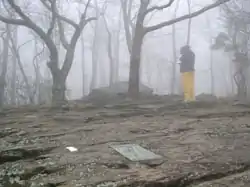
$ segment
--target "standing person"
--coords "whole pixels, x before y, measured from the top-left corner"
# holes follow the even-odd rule
[[[189,45],[185,45],[187,46],[183,46],[180,51],[181,55],[180,60],[180,70],[182,78],[182,83],[184,95],[184,101],[187,102],[194,101],[195,99],[195,90],[194,92],[195,86],[195,67],[194,69],[195,61],[195,55],[193,51],[191,50]]]

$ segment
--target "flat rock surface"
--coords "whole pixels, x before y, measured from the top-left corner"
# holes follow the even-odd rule
[[[184,187],[188,186],[197,187],[250,186],[250,108],[241,106],[237,106],[224,102],[198,102],[186,105],[179,102],[147,101],[143,102],[114,105],[100,108],[81,105],[74,106],[67,111],[52,111],[45,107],[38,109],[28,109],[24,107],[19,109],[9,109],[1,114],[0,123],[0,186],[8,187],[17,186],[23,187],[40,186],[52,187],[56,186],[69,187],[91,186],[106,187],[116,186],[127,187],[150,186]],[[159,160],[154,160],[139,162],[131,162],[115,151],[109,146],[119,144],[137,144],[163,157]],[[78,148],[74,153],[65,148],[71,146]]]

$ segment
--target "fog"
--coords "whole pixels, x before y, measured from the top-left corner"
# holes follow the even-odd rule
[[[222,50],[211,50],[211,43],[218,34],[225,29],[223,24],[220,18],[222,13],[218,7],[192,19],[190,45],[196,54],[195,75],[195,87],[196,95],[203,93],[211,94],[211,59],[212,57],[214,81],[214,94],[218,96],[228,96],[234,92],[232,81],[230,77],[232,70],[230,66],[230,55]],[[95,53],[98,65],[97,72],[97,83],[96,87],[108,86],[109,82],[109,62],[107,46],[108,36],[103,19],[100,16],[97,21],[90,22],[84,29],[82,33],[84,40],[84,60],[82,53],[83,49],[81,43],[81,39],[79,39],[75,51],[73,64],[67,78],[68,99],[77,99],[82,97],[82,87],[83,61],[84,63],[85,95],[89,93],[89,89],[92,75],[92,54],[95,24],[97,24],[98,30],[96,38],[97,45],[97,49]],[[172,34],[172,25],[147,34],[144,40],[141,58],[141,82],[153,89],[155,94],[170,94],[171,70],[173,59]],[[115,43],[115,38],[119,31],[119,81],[128,81],[130,56],[128,50],[123,24],[121,12],[121,6],[118,0],[110,0],[105,6],[104,14],[107,21],[108,27],[112,35],[112,45],[114,51],[117,47]],[[31,30],[21,26],[18,27],[17,47],[30,40],[31,41],[20,47],[19,51],[25,71],[29,79],[35,79],[35,74],[33,60],[35,51],[34,34]],[[32,1],[25,0],[26,3],[19,1],[19,5],[23,8],[26,4],[25,12],[30,15],[35,22],[41,27],[48,28],[48,24],[42,15],[44,8],[38,0]],[[75,1],[60,1],[60,13],[73,20],[79,21],[79,11],[83,10],[85,6],[82,2],[81,6]],[[175,2],[169,9],[165,9],[161,11],[156,11],[145,19],[145,25],[152,25],[174,18]],[[186,42],[188,27],[188,20],[176,23],[176,39],[177,57],[179,58],[179,50]],[[48,60],[44,54],[39,60],[40,71],[43,78],[51,77],[50,72],[46,64]],[[191,0],[191,13],[209,4],[213,3],[213,0]],[[188,7],[186,1],[181,0],[175,17],[178,17],[188,13]],[[180,78],[179,68],[177,64],[177,83],[175,86],[175,94],[180,93]],[[88,12],[88,17],[97,13],[94,7],[94,1],[92,1],[90,10]],[[62,62],[65,54],[64,48],[60,46],[59,53],[60,62]],[[163,5],[165,1],[156,0],[151,2],[151,6],[156,5]],[[72,28],[65,25],[66,37],[72,34]],[[102,11],[105,1],[101,0],[97,0],[98,7]],[[138,4],[134,3],[132,14],[136,14],[138,9]],[[8,69],[11,70],[12,65],[8,62]],[[55,36],[55,40],[59,40],[59,36]],[[1,11],[7,12],[2,6]],[[3,22],[0,26],[4,27]],[[42,46],[41,41],[39,46]],[[8,76],[10,79],[10,72]]]

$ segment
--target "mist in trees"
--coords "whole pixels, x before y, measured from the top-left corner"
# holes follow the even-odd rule
[[[225,31],[220,33],[217,37],[213,46],[214,50],[224,50],[228,56],[231,56],[230,68],[233,69],[231,76],[232,82],[232,88],[234,91],[234,84],[235,86],[237,95],[239,99],[246,99],[249,94],[249,52],[249,25],[250,17],[249,2],[245,1],[232,1],[228,4],[226,4],[222,7],[224,12],[223,19],[225,26]]]
[[[237,70],[231,54],[244,50],[247,54],[249,35],[248,25],[249,11],[238,7],[244,0],[208,0],[204,1],[194,0],[188,0],[181,2],[177,0],[162,1],[150,0],[83,0],[79,1],[73,0],[3,0],[0,4],[0,88],[0,105],[47,104],[61,105],[69,99],[75,99],[84,97],[94,89],[104,86],[110,86],[120,81],[128,82],[128,96],[134,98],[140,97],[140,85],[144,84],[152,88],[155,94],[181,94],[178,62],[179,56],[179,48],[188,43],[197,55],[196,66],[196,94],[207,93],[219,96],[232,96],[238,93],[242,97],[246,97],[249,89],[247,66],[240,65]],[[248,57],[243,64],[248,64]],[[234,13],[237,8],[238,14]]]

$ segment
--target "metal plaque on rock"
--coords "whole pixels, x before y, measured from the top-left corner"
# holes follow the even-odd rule
[[[152,160],[159,159],[163,158],[161,156],[154,153],[146,149],[145,149],[139,145],[135,144],[125,144],[123,145],[110,145],[111,149],[112,148],[122,155],[128,159],[132,161],[141,161]]]

